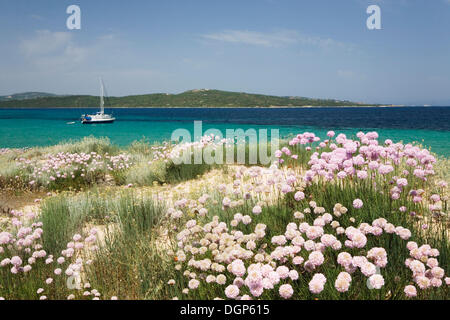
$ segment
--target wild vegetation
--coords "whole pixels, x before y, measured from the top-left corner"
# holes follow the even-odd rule
[[[350,106],[361,105],[360,103],[342,100],[324,99],[315,99],[303,97],[285,97],[215,90],[200,89],[187,91],[179,94],[172,94],[160,93],[119,97],[111,97],[107,99],[107,103],[108,107],[122,107],[126,108],[137,107],[234,107],[261,107],[282,106],[286,107],[303,106]],[[99,97],[84,95],[72,95],[70,96],[46,96],[33,99],[20,100],[0,101],[0,108],[98,108]]]
[[[303,133],[283,142],[270,165],[231,164],[227,165],[177,164],[182,153],[191,158],[193,150],[214,146],[216,151],[226,143],[207,136],[192,144],[170,144],[152,145],[144,141],[138,141],[125,148],[115,147],[106,139],[87,138],[46,148],[0,150],[0,187],[3,192],[49,192],[45,198],[35,200],[40,209],[35,212],[13,210],[3,215],[0,236],[0,297],[7,299],[386,299],[449,299],[450,261],[448,192],[449,162],[416,145],[379,141],[376,132],[360,133],[354,139],[329,131],[328,140],[322,141],[312,133]]]

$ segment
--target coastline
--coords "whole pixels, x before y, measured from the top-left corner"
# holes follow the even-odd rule
[[[417,105],[412,106],[408,105],[355,105],[347,106],[349,105],[335,106],[313,106],[307,105],[309,106],[255,106],[251,107],[245,106],[212,106],[208,107],[204,106],[187,106],[183,107],[179,106],[154,106],[148,107],[144,106],[128,107],[117,106],[105,107],[107,109],[298,109],[331,108],[335,109],[342,108],[395,108],[418,107],[423,107],[425,106]],[[49,109],[99,109],[96,107],[81,107],[77,106],[71,107],[15,107],[13,108],[0,106],[0,110],[6,110]],[[450,107],[450,106],[427,106],[427,108],[442,107]]]

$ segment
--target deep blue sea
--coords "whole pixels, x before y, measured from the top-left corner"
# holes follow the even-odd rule
[[[144,137],[151,142],[169,140],[173,131],[179,128],[184,128],[193,131],[193,120],[203,120],[203,130],[218,128],[225,136],[226,129],[278,128],[282,137],[308,131],[313,132],[324,138],[327,131],[332,130],[353,136],[359,131],[377,131],[382,139],[390,138],[395,141],[412,142],[419,142],[440,155],[450,157],[450,107],[407,107],[371,108],[351,107],[329,108],[319,108],[139,108],[106,110],[107,113],[113,113],[117,120],[112,124],[82,125],[79,121],[81,114],[96,112],[92,109],[0,109],[0,147],[25,147],[51,145],[64,140],[77,139],[86,136],[109,137],[112,142],[123,146]]]

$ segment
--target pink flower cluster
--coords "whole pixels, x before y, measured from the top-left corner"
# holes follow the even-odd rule
[[[410,254],[410,258],[406,259],[405,264],[412,272],[412,276],[413,280],[419,288],[423,290],[432,287],[440,287],[443,283],[445,273],[444,269],[440,267],[436,257],[439,256],[439,251],[426,244],[419,247],[415,242],[410,241],[406,244]],[[407,295],[411,293],[413,289],[409,289],[407,294]]]
[[[370,179],[377,183],[381,180],[392,179],[395,183],[390,190],[391,199],[398,200],[404,190],[412,190],[411,196],[415,203],[423,201],[421,194],[412,189],[416,185],[420,185],[422,181],[426,181],[428,176],[434,175],[433,165],[436,161],[435,157],[427,150],[410,144],[394,143],[390,140],[386,140],[382,146],[378,141],[378,134],[374,132],[363,133],[359,132],[357,136],[359,140],[348,139],[345,134],[338,134],[334,141],[326,140],[317,147],[317,151],[312,154],[308,163],[309,167],[304,176],[305,182],[310,182],[315,178],[329,180],[338,179],[342,180],[351,179]],[[289,142],[290,146],[310,144],[321,140],[312,133],[306,132],[297,136]],[[284,162],[283,155],[290,157],[292,152],[285,147],[275,153],[280,163]],[[353,204],[356,209],[361,208],[363,204],[360,199],[355,199]],[[439,195],[433,195],[430,201],[439,202]],[[432,205],[431,210],[439,210],[440,206]],[[328,136],[333,139],[335,133],[329,131]]]
[[[351,283],[352,279],[350,274],[346,272],[340,272],[337,277],[336,281],[335,282],[335,286],[336,290],[342,293],[348,291]]]
[[[53,274],[57,277],[62,275],[63,273],[68,276],[79,276],[84,264],[90,264],[91,260],[84,261],[82,258],[74,258],[84,249],[89,249],[93,251],[98,248],[95,244],[97,239],[96,234],[96,229],[91,229],[88,236],[84,237],[79,234],[74,234],[72,241],[67,244],[67,248],[62,251],[60,256],[55,260],[53,255],[42,249],[43,248],[41,240],[43,235],[42,222],[34,222],[29,224],[29,226],[22,226],[23,221],[13,218],[10,225],[11,232],[4,231],[0,233],[0,268],[10,268],[9,274],[13,276],[33,272],[33,267],[39,262],[48,266]],[[48,276],[41,280],[45,283],[48,287],[54,283],[54,279]],[[41,294],[46,290],[39,288],[37,294]],[[16,216],[23,217],[19,212],[13,212]],[[41,300],[47,299],[46,295],[40,295]],[[69,263],[73,258],[75,262]],[[99,295],[92,294],[96,297]],[[16,221],[15,225],[12,221]]]
[[[121,154],[116,156],[110,156],[107,153],[103,156],[95,152],[87,153],[64,153],[62,152],[55,155],[48,155],[44,160],[30,160],[23,158],[18,159],[19,164],[25,171],[30,172],[30,185],[34,186],[38,181],[40,185],[47,186],[56,181],[65,180],[72,180],[78,178],[86,179],[97,172],[106,170],[111,171],[125,170],[131,165],[130,156],[125,154]]]
[[[218,216],[214,216],[211,221],[201,225],[200,220],[189,220],[178,234],[177,270],[186,269],[183,274],[187,277],[224,286],[225,297],[233,299],[243,299],[262,296],[264,292],[272,290],[285,300],[294,296],[295,281],[300,277],[309,279],[309,291],[314,294],[320,294],[326,288],[326,268],[331,264],[338,268],[339,275],[333,280],[335,290],[342,293],[349,291],[352,281],[360,281],[361,274],[370,289],[381,289],[387,281],[379,271],[389,264],[388,248],[367,245],[380,238],[397,237],[408,241],[412,235],[410,230],[402,226],[396,226],[383,218],[378,218],[369,223],[362,222],[357,226],[348,226],[347,221],[356,222],[354,217],[337,220],[346,213],[357,214],[357,210],[349,209],[338,203],[332,208],[332,214],[308,197],[308,185],[324,177],[319,171],[324,170],[333,175],[334,183],[342,184],[348,181],[358,184],[357,179],[365,179],[365,185],[371,186],[394,199],[400,194],[401,198],[419,196],[439,204],[443,197],[438,194],[424,196],[426,184],[414,170],[421,166],[425,178],[432,174],[432,165],[435,160],[429,153],[411,145],[396,144],[387,140],[382,147],[378,143],[376,133],[360,133],[356,142],[341,134],[319,146],[319,151],[311,154],[309,175],[311,179],[301,179],[297,172],[285,167],[273,165],[269,168],[234,168],[232,183],[214,186],[221,198],[210,201],[221,205],[228,218],[221,222]],[[281,198],[290,193],[296,201],[293,216],[296,222],[287,222],[285,233],[267,235],[266,225],[257,222],[264,221],[270,211],[265,206],[276,198]],[[171,216],[184,221],[184,212],[201,212],[208,198],[203,196],[195,200],[182,199],[175,201],[174,207],[169,210]],[[290,144],[311,144],[319,140],[312,133],[296,136]],[[369,202],[353,198],[353,208],[359,209],[371,206]],[[292,157],[293,153],[287,146],[277,152],[279,158]],[[431,281],[432,269],[436,266],[434,260],[430,260],[430,271],[418,271]],[[443,281],[444,275],[440,269],[434,269],[435,277]],[[415,288],[406,286],[404,294],[413,296]],[[407,208],[403,202],[394,207],[405,213]],[[306,203],[307,198],[309,207],[302,209],[296,208]],[[335,134],[330,132],[329,137],[333,138]],[[252,223],[258,224],[250,229]],[[420,261],[425,258],[413,258]]]
[[[314,294],[318,294],[324,290],[324,287],[327,280],[325,276],[324,275],[320,273],[316,273],[312,278],[310,282],[309,283],[309,290]]]

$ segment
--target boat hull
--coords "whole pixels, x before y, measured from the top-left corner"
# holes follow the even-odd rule
[[[82,124],[88,124],[105,123],[112,123],[116,120],[115,119],[111,119],[105,120],[107,119],[101,120],[88,120],[84,119],[80,122],[82,122]]]

